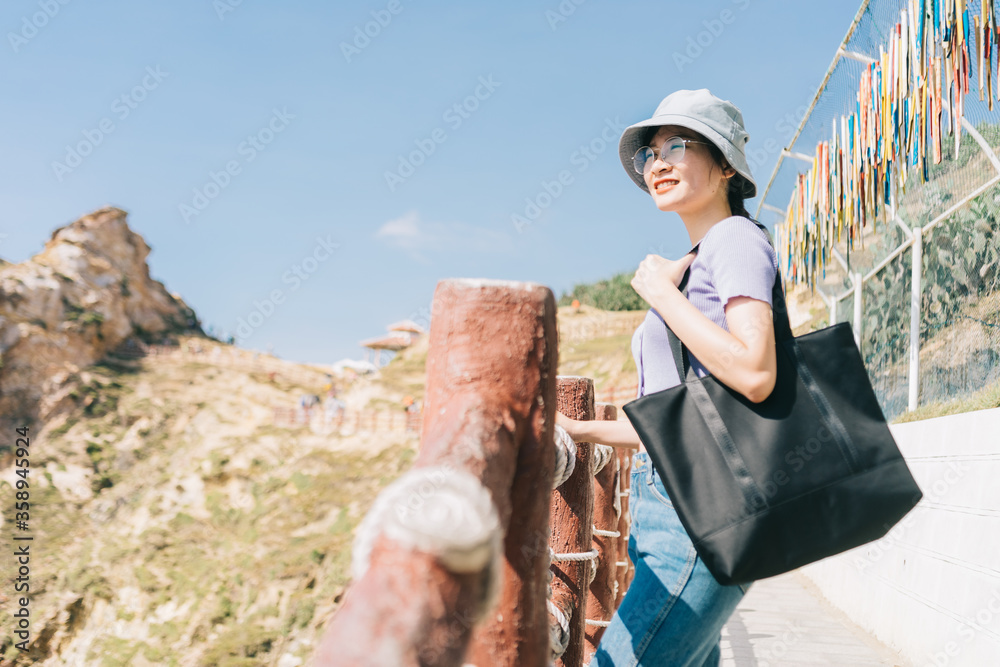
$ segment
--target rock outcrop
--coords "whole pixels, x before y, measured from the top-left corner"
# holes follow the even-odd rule
[[[175,332],[201,332],[201,326],[193,310],[150,276],[146,260],[150,249],[141,236],[128,228],[126,212],[108,206],[55,230],[43,251],[22,264],[0,263],[0,427],[17,426],[46,418],[66,396],[71,379],[78,370],[96,362],[125,341],[135,338],[147,342]]]

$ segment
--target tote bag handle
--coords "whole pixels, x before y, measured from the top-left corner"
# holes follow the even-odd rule
[[[777,345],[793,338],[781,281],[780,269],[777,269],[772,289],[772,320]],[[668,333],[668,337],[678,376],[682,383],[696,380],[697,376],[689,364],[687,348],[664,321]],[[687,299],[687,284],[690,274],[690,267],[685,273],[678,288]],[[767,235],[769,244],[773,247],[773,242],[767,229],[757,221],[750,220],[756,225]],[[698,254],[700,246],[700,241],[688,253]]]

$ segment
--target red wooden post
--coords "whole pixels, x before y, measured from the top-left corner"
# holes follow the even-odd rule
[[[484,484],[493,491],[502,523],[506,528],[504,572],[505,584],[498,608],[477,627],[465,662],[482,667],[547,667],[549,663],[549,639],[546,600],[548,561],[545,545],[549,530],[549,510],[555,461],[553,433],[556,407],[557,340],[555,299],[548,288],[528,283],[501,283],[497,281],[479,281],[464,289],[477,291],[485,304],[476,311],[462,312],[453,308],[443,313],[455,321],[456,342],[467,340],[466,347],[447,346],[453,351],[436,359],[438,366],[449,373],[437,390],[457,398],[467,396],[473,381],[485,398],[475,399],[471,408],[494,420],[505,440],[512,439],[516,449],[515,458],[501,457],[501,449],[483,462]],[[427,434],[454,430],[454,414],[439,414],[441,402],[429,389],[422,408],[424,440],[434,442]],[[456,363],[467,356],[476,361],[472,367],[461,368]],[[428,376],[437,368],[428,357]],[[434,321],[440,318],[435,307]]]
[[[593,498],[594,481],[592,457],[593,444],[576,442],[577,456],[573,473],[552,495],[552,534],[549,545],[557,555],[553,563],[552,602],[568,618],[570,633],[567,648],[555,665],[562,667],[578,667],[582,664],[587,596],[593,570],[593,559],[573,560],[559,560],[559,554],[584,554],[592,552]],[[573,419],[590,420],[594,415],[594,382],[589,378],[573,376],[559,376],[557,405],[560,412]]]
[[[594,480],[594,508],[593,512],[594,526],[593,546],[599,553],[593,581],[590,585],[587,606],[586,641],[583,664],[587,664],[596,651],[605,627],[614,615],[616,594],[615,588],[619,530],[619,517],[616,508],[618,504],[618,451],[605,449],[607,459],[600,471],[596,472]],[[609,403],[597,403],[595,411],[595,420],[616,420],[616,407]]]
[[[461,665],[546,667],[550,656],[545,596],[548,559],[544,548],[539,555],[523,547],[536,537],[548,535],[549,505],[555,457],[553,441],[557,359],[555,301],[550,289],[535,284],[474,280],[440,281],[435,293],[427,368],[426,417],[422,423],[421,446],[411,474],[427,471],[442,478],[473,479],[469,501],[451,509],[467,508],[475,524],[489,524],[490,517],[475,511],[478,496],[485,495],[499,534],[506,531],[506,543],[492,551],[484,540],[468,545],[445,558],[399,548],[386,533],[373,541],[368,569],[352,584],[321,645],[315,665],[424,667]],[[416,504],[437,502],[436,484],[418,480]],[[405,534],[405,527],[423,515],[405,512],[392,530]],[[460,541],[466,530],[442,520],[440,530]],[[375,505],[399,509],[401,504],[380,495]],[[480,561],[485,553],[487,563],[473,574],[462,574]],[[401,503],[405,511],[414,503]]]

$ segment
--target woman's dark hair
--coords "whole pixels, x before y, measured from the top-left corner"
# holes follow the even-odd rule
[[[743,194],[747,180],[742,174],[735,172],[728,180],[727,198],[732,214],[742,216],[752,220],[753,219],[750,215],[745,206],[745,199]],[[721,151],[714,143],[708,142],[708,149],[713,159],[720,168],[729,167],[728,162],[723,155]]]
[[[745,206],[745,199],[743,194],[748,180],[741,174],[736,172],[728,180],[727,198],[732,215],[738,215],[753,220]],[[701,134],[688,128],[684,128],[697,140],[704,141],[714,162],[721,168],[728,166],[728,162],[718,147]],[[661,125],[647,128],[642,138],[643,145],[649,145]]]

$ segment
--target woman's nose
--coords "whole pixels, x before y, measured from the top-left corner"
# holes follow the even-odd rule
[[[656,158],[649,173],[650,177],[654,180],[664,173],[669,173],[673,170],[673,165],[669,165],[658,158]]]

